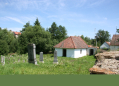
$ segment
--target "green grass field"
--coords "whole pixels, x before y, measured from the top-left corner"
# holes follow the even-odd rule
[[[24,54],[20,55],[15,54],[14,56],[13,54],[13,57],[9,55],[5,56],[5,63],[4,67],[0,62],[0,75],[19,75],[23,74],[27,75],[28,73],[28,75],[37,74],[75,74],[88,75],[90,74],[89,69],[90,68],[94,65],[96,58],[95,60],[94,56],[85,56],[81,58],[76,58],[62,57],[58,57],[58,63],[60,64],[53,64],[54,57],[53,54],[45,54],[43,55],[44,63],[40,63],[39,60],[39,55],[36,55],[37,63],[39,65],[35,65],[31,63],[28,63],[28,54]]]

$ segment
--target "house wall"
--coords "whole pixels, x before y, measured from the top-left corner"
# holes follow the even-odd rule
[[[100,49],[107,48],[109,49],[110,47],[105,41],[100,47]]]
[[[66,49],[66,57],[69,57],[74,58],[74,49]]]
[[[88,48],[87,51],[87,55],[91,54],[90,53],[90,49],[93,49],[93,56],[96,52],[96,48]]]
[[[74,58],[83,57],[81,56],[86,56],[87,52],[86,49],[74,49]],[[82,50],[82,53],[80,53],[80,50]]]
[[[61,48],[55,48],[55,49],[57,52],[57,56],[62,56],[63,54],[63,49]]]
[[[66,49],[66,57],[76,58],[84,56],[87,54],[87,50],[86,49],[82,49],[82,52],[80,55],[80,51],[81,49]],[[57,56],[61,56],[62,58],[63,54],[63,49],[61,48],[55,48],[56,51],[57,49]]]
[[[119,50],[119,46],[110,46],[110,50],[112,51],[115,50]]]

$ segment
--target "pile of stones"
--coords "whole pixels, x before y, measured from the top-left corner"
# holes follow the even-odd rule
[[[95,55],[97,60],[97,61],[93,67],[89,69],[90,73],[93,74],[119,74],[119,51],[109,51],[111,52],[107,52],[99,53]]]

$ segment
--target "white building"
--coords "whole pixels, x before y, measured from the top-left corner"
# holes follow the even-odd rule
[[[110,49],[110,42],[104,42],[100,47],[100,49],[104,49],[105,48]]]
[[[110,45],[110,50],[113,50],[111,51],[115,50],[119,50],[119,43],[118,38],[119,40],[119,35],[117,34],[115,35],[113,35]]]
[[[95,48],[93,48],[89,49],[88,46],[84,40],[79,36],[78,37],[74,36],[71,36],[69,37],[58,44],[54,46],[55,48],[56,51],[57,49],[57,56],[59,56],[63,57],[61,56],[66,57],[77,58],[88,55],[90,54],[89,51],[93,52],[92,54],[94,54],[94,49],[93,51],[90,50]]]

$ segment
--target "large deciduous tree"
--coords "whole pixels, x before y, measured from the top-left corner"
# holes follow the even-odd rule
[[[96,44],[99,46],[105,42],[105,41],[109,41],[110,39],[110,35],[108,31],[100,30],[99,29],[97,34],[96,32],[97,40],[98,43]]]
[[[28,43],[34,43],[36,46],[36,53],[39,54],[39,52],[48,53],[51,49],[51,34],[49,32],[45,31],[46,30],[42,27],[38,25],[36,25],[34,26],[25,28],[25,30],[21,35],[20,37],[19,35],[19,44],[20,48],[19,49],[20,53],[27,53],[28,51],[27,52],[27,47]]]

